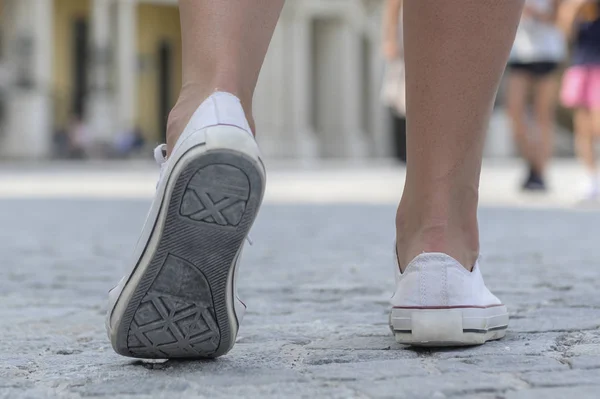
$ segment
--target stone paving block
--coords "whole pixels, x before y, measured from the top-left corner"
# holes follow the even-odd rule
[[[574,370],[560,371],[540,372],[522,373],[521,378],[530,384],[535,387],[550,387],[573,386],[593,385],[598,387],[600,393],[600,369],[593,369],[587,370],[583,370]]]
[[[420,353],[427,354],[439,359],[454,358],[471,358],[476,357],[481,358],[489,356],[502,355],[510,355],[533,356],[548,352],[556,353],[556,341],[561,335],[561,333],[516,333],[511,331],[509,325],[509,331],[504,339],[486,343],[485,345],[466,348],[436,349],[414,349],[415,352]]]
[[[172,378],[170,379],[149,377],[136,379],[127,376],[123,376],[118,378],[88,381],[87,383],[80,383],[75,386],[67,388],[72,393],[77,393],[88,396],[107,396],[111,395],[117,397],[120,395],[132,395],[136,394],[151,395],[155,392],[163,392],[168,391],[175,395],[181,395],[193,386],[191,382],[178,378]]]
[[[545,308],[537,309],[521,314],[519,318],[511,320],[510,325],[511,331],[518,332],[536,332],[567,331],[600,330],[600,313],[597,309],[589,308],[552,308]]]
[[[157,392],[170,392],[175,396],[186,397],[187,393],[211,394],[220,392],[226,389],[232,392],[242,392],[245,387],[251,386],[268,391],[270,388],[259,388],[260,386],[277,384],[282,386],[296,383],[301,385],[310,382],[307,378],[300,374],[291,370],[256,369],[239,367],[234,371],[218,373],[208,371],[204,372],[198,372],[188,371],[188,367],[184,366],[180,368],[168,368],[156,370],[150,370],[135,381],[125,374],[96,381],[90,381],[70,389],[70,391],[92,396],[132,394],[146,394],[151,395]]]
[[[377,380],[410,376],[426,376],[430,374],[421,360],[415,359],[403,359],[397,360],[372,361],[321,365],[306,368],[308,372],[306,373],[317,379],[323,379],[331,381],[362,381]]]
[[[578,308],[592,308],[597,310],[600,309],[600,296],[593,295],[597,288],[593,282],[598,278],[593,276],[588,276],[589,280],[585,281],[577,282],[577,287],[567,292],[554,292],[549,297],[549,306],[564,306]]]
[[[573,369],[600,369],[600,357],[592,355],[580,355],[582,356],[573,357],[568,359],[569,364],[571,365]]]
[[[599,396],[599,392],[598,387],[592,386],[581,386],[577,387],[570,387],[548,388],[525,390],[509,392],[499,398],[506,399],[564,399],[568,398],[585,399],[597,399]]]
[[[485,372],[515,373],[525,371],[541,371],[568,370],[569,366],[553,358],[546,356],[499,355],[488,356],[475,356],[467,358],[455,359],[446,359],[438,361],[435,365],[442,373],[453,372],[465,372],[469,373],[474,370]]]
[[[25,389],[16,389],[0,390],[0,399],[50,399],[58,397],[62,399],[79,399],[82,397],[78,394],[76,394],[65,392],[58,392],[50,390],[45,389],[33,388],[29,388]]]
[[[391,333],[384,336],[371,336],[337,337],[333,337],[310,343],[307,347],[307,349],[326,349],[349,350],[402,350],[402,345],[396,343]]]
[[[455,396],[460,397],[464,395],[479,393],[502,392],[506,390],[526,386],[521,380],[509,374],[498,373],[490,374],[475,371],[469,374],[459,373],[449,373],[424,377],[411,377],[381,380],[370,384],[361,384],[360,382],[348,383],[349,385],[373,398],[409,398],[414,399],[429,398],[442,398]]]
[[[570,349],[569,353],[574,356],[578,356],[582,355],[591,356],[595,355],[600,357],[600,343],[595,343],[593,344],[578,344],[574,346]]]
[[[306,365],[344,364],[348,363],[378,360],[396,360],[413,359],[419,357],[416,353],[404,350],[388,350],[384,351],[364,350],[355,350],[351,351],[345,350],[334,350],[325,349],[321,350],[312,350],[304,352],[302,363]]]
[[[212,386],[208,397],[213,398],[220,398],[279,399],[283,398],[302,399],[327,398],[338,399],[369,399],[365,395],[347,386],[333,383],[321,383],[313,381],[301,383],[289,382],[274,382],[270,384],[258,385],[253,384],[236,386],[229,386],[225,385],[217,389]],[[185,395],[197,393],[192,391],[186,391]]]

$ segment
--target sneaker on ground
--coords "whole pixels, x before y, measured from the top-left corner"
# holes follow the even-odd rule
[[[598,179],[594,178],[595,179],[591,179],[587,186],[583,199],[583,201],[591,202],[595,202],[600,201],[600,182]]]
[[[265,172],[258,148],[237,98],[228,93],[215,93],[200,106],[177,142],[167,161],[164,145],[156,149],[155,156],[162,169],[154,200],[134,253],[130,271],[109,294],[109,307],[106,322],[109,338],[115,351],[121,355],[139,358],[214,358],[225,354],[233,347],[245,307],[236,294],[236,273],[244,243],[261,205],[265,186]]]
[[[457,261],[448,255],[440,253],[425,253],[416,257],[402,274],[396,262],[396,291],[391,300],[392,306],[389,323],[398,343],[416,346],[430,346],[434,347],[479,345],[491,340],[499,339],[505,336],[509,318],[506,307],[486,287],[477,262],[472,271],[468,271]]]
[[[546,191],[547,187],[544,178],[539,174],[532,169],[531,167],[527,178],[523,184],[522,189],[526,191]]]

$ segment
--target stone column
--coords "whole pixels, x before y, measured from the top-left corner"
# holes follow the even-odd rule
[[[363,89],[365,83],[362,71],[363,61],[361,48],[362,44],[360,32],[347,21],[342,26],[342,31],[340,36],[342,51],[340,99],[341,107],[341,132],[344,137],[340,137],[345,145],[345,153],[341,155],[353,158],[362,158],[368,154],[369,150],[364,129],[365,125],[364,120],[365,113],[371,111],[362,109],[367,102],[362,99],[366,94]]]
[[[283,112],[284,102],[282,95],[285,89],[282,85],[283,66],[281,64],[284,57],[284,50],[285,44],[283,41],[281,21],[280,21],[275,31],[269,47],[269,50],[264,62],[256,89],[253,105],[253,111],[258,133],[257,138],[263,152],[266,156],[278,158],[288,156],[289,144],[281,141],[284,116]]]
[[[135,128],[137,108],[137,5],[136,0],[118,0],[117,7],[117,29],[118,35],[117,42],[117,81],[116,90],[117,122],[119,131],[128,131]]]
[[[114,122],[113,98],[110,88],[110,79],[112,59],[111,48],[111,25],[110,0],[93,0],[91,22],[91,45],[89,70],[90,74],[90,89],[86,112],[87,120],[96,140],[102,142],[110,142],[117,132]]]
[[[291,73],[290,80],[290,105],[291,111],[290,116],[293,141],[297,157],[307,161],[318,157],[318,144],[313,124],[311,110],[313,79],[312,68],[311,33],[309,17],[300,13],[294,16],[289,25],[289,38],[288,55],[288,69]]]
[[[15,158],[42,158],[50,155],[52,132],[52,108],[51,104],[53,36],[53,0],[13,0],[4,2],[6,23],[6,58],[8,63],[7,86],[10,92],[6,101],[4,130],[0,145],[0,152],[5,156]]]
[[[381,96],[382,86],[384,78],[385,62],[381,52],[381,46],[382,34],[381,23],[383,15],[383,2],[379,0],[365,0],[368,21],[366,28],[366,32],[369,38],[370,60],[370,72],[369,81],[371,86],[369,103],[370,105],[370,114],[368,128],[373,144],[373,155],[377,157],[383,157],[388,158],[394,156],[394,150],[391,121],[387,107],[382,103]]]
[[[315,157],[316,149],[314,135],[311,131],[310,96],[312,84],[310,79],[311,61],[308,20],[302,12],[303,4],[296,1],[287,1],[269,47],[269,51],[265,60],[255,94],[254,111],[258,132],[258,140],[265,155],[276,158],[299,158],[309,159]]]

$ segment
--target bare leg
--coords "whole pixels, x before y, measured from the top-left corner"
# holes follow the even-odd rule
[[[591,127],[595,138],[600,138],[600,109],[594,109],[589,111],[590,112],[591,122]]]
[[[510,73],[508,80],[507,103],[507,109],[512,125],[514,139],[521,156],[531,165],[533,164],[528,122],[527,117],[527,96],[532,83],[530,77],[526,74],[518,71],[514,71]]]
[[[423,252],[443,252],[455,258],[470,270],[479,254],[479,238],[477,217],[478,193],[484,138],[498,85],[508,57],[522,10],[523,0],[460,0],[450,1],[428,0],[406,0],[404,17],[407,72],[407,118],[408,124],[407,145],[409,153],[405,189],[397,214],[397,247],[400,264],[403,268],[416,256]]]
[[[234,94],[240,99],[253,130],[252,99],[257,81],[274,29],[285,0],[248,0],[244,1],[224,0],[179,0],[183,47],[183,85],[178,102],[170,114],[167,135],[168,148],[172,149],[176,141],[198,106],[215,91],[224,91]]]
[[[534,101],[535,117],[539,135],[537,139],[540,145],[533,147],[536,148],[533,165],[536,171],[543,176],[552,157],[554,149],[555,117],[557,101],[558,81],[557,77],[553,74],[538,81],[535,88],[535,97]]]
[[[596,174],[596,161],[594,151],[594,134],[592,116],[589,110],[580,108],[580,109],[575,110],[574,120],[575,126],[575,142],[577,154],[582,162],[591,174]]]
[[[110,292],[107,325],[112,346],[120,355],[145,358],[214,358],[224,355],[233,347],[245,307],[236,295],[235,279],[230,278],[238,267],[238,255],[260,208],[265,184],[265,173],[256,142],[247,132],[246,120],[252,121],[252,98],[259,73],[284,0],[180,0],[183,46],[183,87],[177,104],[169,117],[167,152],[170,158],[166,160],[163,146],[158,147],[155,156],[161,167],[160,179],[156,187],[156,195],[135,252],[140,255],[132,265],[132,271]],[[161,314],[153,314],[149,320],[144,301],[162,301],[160,297],[170,299],[162,304],[168,314],[184,308],[204,321],[201,330],[194,323],[187,325],[185,334],[171,333],[182,326],[183,321]],[[174,145],[187,125],[191,126],[178,147]],[[200,105],[216,91],[229,92],[216,95],[199,110]]]

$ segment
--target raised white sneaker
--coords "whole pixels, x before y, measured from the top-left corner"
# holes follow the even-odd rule
[[[507,329],[509,318],[506,307],[486,288],[477,262],[470,273],[457,261],[444,253],[425,253],[416,257],[401,274],[396,262],[396,290],[391,300],[390,326],[398,343],[419,346],[457,346],[476,345],[504,337]]]
[[[227,93],[215,93],[199,107],[181,136],[168,160],[164,159],[164,147],[159,147],[155,155],[161,166],[161,175],[154,200],[135,251],[131,272],[109,293],[109,307],[106,322],[109,337],[115,351],[122,355],[141,358],[188,358],[217,357],[228,352],[234,344],[245,307],[237,297],[235,286],[236,272],[244,242],[259,210],[265,189],[265,172],[258,148],[237,98]]]

